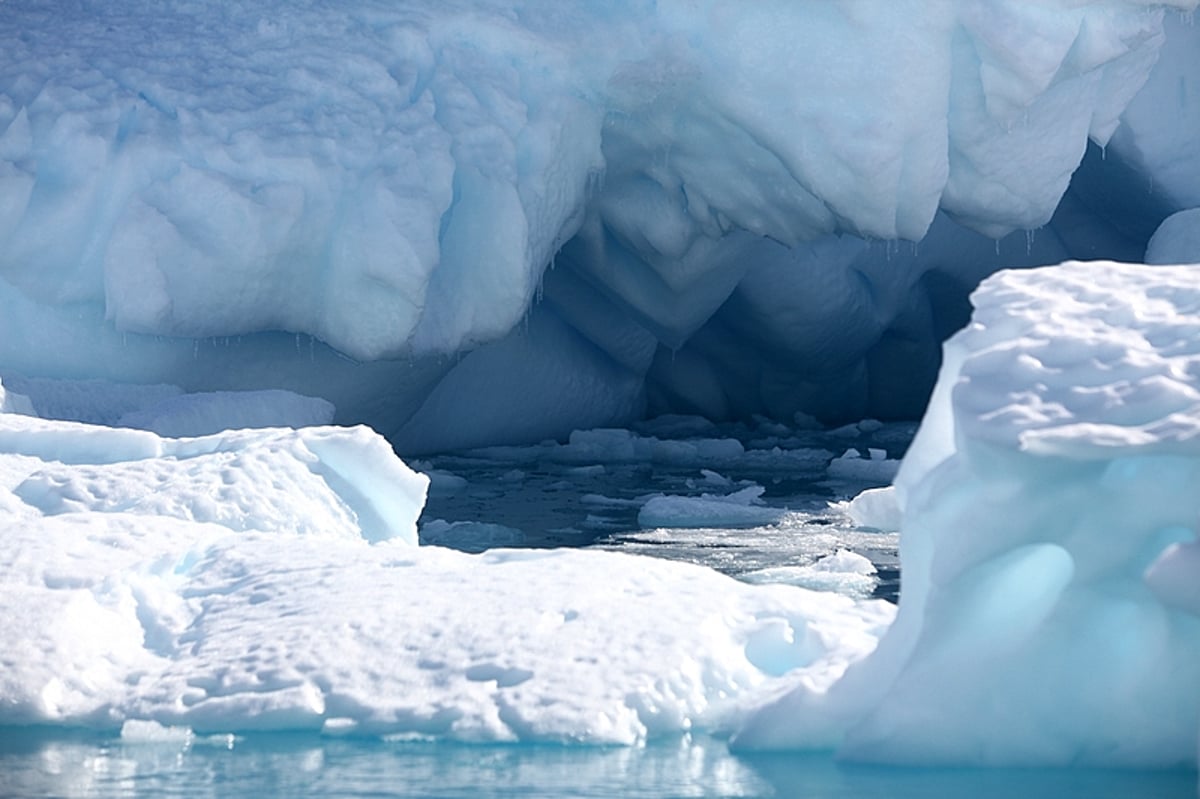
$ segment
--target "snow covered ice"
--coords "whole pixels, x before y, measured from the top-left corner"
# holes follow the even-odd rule
[[[0,0],[0,541],[0,724],[120,731],[125,741],[170,743],[241,731],[308,731],[325,737],[628,744],[711,733],[741,749],[818,748],[868,762],[1196,768],[1200,730],[1200,449],[1199,36],[1185,16],[1196,0],[970,0],[786,3],[501,0],[58,4]],[[899,546],[905,576],[899,607],[874,598]],[[559,507],[550,519],[508,512],[536,492]],[[889,435],[925,415],[903,464]],[[789,506],[791,493],[815,487],[837,502]]]
[[[762,708],[737,736],[742,746],[836,745],[848,757],[897,762],[1195,767],[1200,716],[1200,606],[1196,601],[1200,463],[1200,283],[1195,268],[1076,263],[1036,270],[1004,272],[989,278],[975,294],[973,324],[950,340],[934,400],[895,482],[902,519],[900,553],[904,572],[899,615],[874,654],[825,694],[803,686]]]

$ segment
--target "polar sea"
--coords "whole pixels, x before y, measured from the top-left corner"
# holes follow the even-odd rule
[[[1195,796],[1195,773],[1088,770],[952,769],[894,768],[837,763],[828,755],[787,753],[731,754],[722,742],[705,738],[653,743],[644,747],[572,747],[529,745],[473,745],[328,739],[312,735],[254,735],[197,740],[125,743],[118,739],[11,729],[0,732],[0,795],[7,797],[213,797],[240,799],[252,797],[425,797],[429,799],[581,799],[590,798],[659,799],[665,797],[782,797],[800,799],[935,799],[939,797],[1054,799],[1168,799]]]

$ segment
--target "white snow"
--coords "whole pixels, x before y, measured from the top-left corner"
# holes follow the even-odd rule
[[[834,744],[845,757],[892,762],[1194,767],[1200,710],[1200,616],[1196,598],[1200,463],[1200,284],[1194,268],[1076,262],[1046,269],[998,273],[976,291],[973,323],[948,343],[939,389],[896,481],[897,497],[903,512],[900,552],[904,572],[899,615],[876,651],[825,694],[802,686],[760,709],[735,739],[742,746],[779,747]]]

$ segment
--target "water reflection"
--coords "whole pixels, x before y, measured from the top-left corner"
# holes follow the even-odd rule
[[[427,797],[431,799],[516,799],[708,797],[921,798],[951,797],[1045,799],[1127,799],[1196,797],[1195,772],[1157,773],[1088,771],[899,769],[838,764],[829,756],[788,754],[732,755],[721,742],[707,739],[660,743],[643,748],[597,748],[542,746],[466,746],[456,744],[327,739],[308,735],[262,735],[239,738],[231,749],[225,739],[129,743],[114,739],[9,730],[0,732],[0,797],[234,797]]]

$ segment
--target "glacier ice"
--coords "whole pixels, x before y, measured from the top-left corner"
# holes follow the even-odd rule
[[[895,492],[901,515],[900,551],[904,572],[898,617],[874,653],[825,693],[802,686],[759,709],[737,736],[740,746],[836,745],[846,757],[895,762],[1194,767],[1200,714],[1200,617],[1196,600],[1200,462],[1200,282],[1193,267],[1074,263],[1036,270],[1002,272],[986,280],[973,297],[977,308],[970,325],[950,340],[933,402],[897,478]]]
[[[825,686],[871,649],[894,614],[893,606],[783,585],[747,585],[703,567],[604,551],[491,549],[480,556],[417,543],[416,523],[428,481],[403,465],[379,436],[361,427],[249,430],[191,439],[166,439],[149,432],[49,420],[7,412],[0,414],[0,538],[8,555],[0,566],[0,596],[7,611],[0,623],[0,725],[32,724],[112,730],[137,738],[258,730],[313,730],[333,735],[634,744],[662,736],[729,727],[755,697],[773,689],[786,671]],[[511,542],[520,532],[499,525],[423,524],[420,538],[477,550]]]
[[[1155,63],[1166,17],[1174,41],[1147,91],[1170,93],[1189,64],[1190,31],[1166,9],[1191,9],[1195,0],[1025,3],[1012,0],[748,7],[728,0],[549,4],[532,0],[326,4],[240,3],[77,5],[51,13],[32,0],[6,0],[0,39],[0,373],[177,385],[190,392],[279,388],[332,401],[340,423],[368,422],[410,453],[563,437],[573,428],[625,425],[649,410],[844,422],[867,415],[896,418],[919,414],[936,374],[938,342],[966,319],[965,291],[996,267],[1052,263],[1071,257],[1142,255],[1146,237],[1119,235],[1067,189],[1090,137],[1141,176],[1170,171],[1187,156],[1188,117],[1163,121],[1152,98],[1118,122]]]

